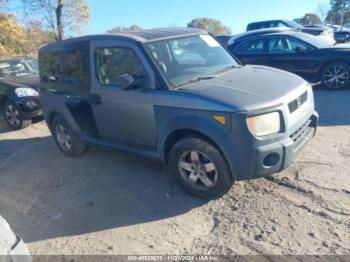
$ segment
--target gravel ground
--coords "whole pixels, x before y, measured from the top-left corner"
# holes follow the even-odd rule
[[[57,148],[44,123],[38,123],[24,130],[11,133],[0,119],[0,213],[7,219],[14,229],[27,243],[32,254],[208,254],[216,255],[247,254],[350,254],[350,90],[335,92],[316,90],[315,94],[321,121],[318,134],[289,169],[272,177],[237,183],[225,197],[216,201],[206,202],[187,196],[168,174],[166,167],[128,154],[93,147],[85,156],[74,159],[63,156]]]

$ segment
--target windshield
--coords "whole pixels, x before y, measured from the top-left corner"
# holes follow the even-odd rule
[[[317,48],[324,48],[328,47],[334,43],[332,39],[332,41],[330,41],[326,39],[321,37],[317,37],[309,34],[303,33],[299,33],[295,35],[301,40],[312,45],[313,46]]]
[[[15,61],[10,60],[6,61],[0,61],[0,79],[17,77],[34,74],[38,74],[38,64],[36,60],[31,60]]]
[[[231,68],[238,66],[238,62],[213,38],[209,35],[198,35],[188,37],[166,40],[156,42],[147,44],[147,46],[157,63],[160,69],[164,74],[172,87],[175,88],[193,81],[197,81],[210,78],[221,72],[228,70]]]

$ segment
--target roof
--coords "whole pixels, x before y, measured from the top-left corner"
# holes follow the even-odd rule
[[[201,34],[206,34],[208,33],[200,29],[192,28],[171,27],[169,28],[160,28],[144,30],[136,31],[131,31],[116,33],[108,34],[92,35],[74,38],[69,39],[54,43],[40,49],[40,51],[50,51],[51,49],[55,49],[63,45],[80,41],[85,41],[105,39],[119,39],[130,40],[143,43],[148,42],[171,38],[173,38],[190,35]]]
[[[254,22],[247,24],[250,25],[262,23],[275,22],[283,21],[284,22],[289,22],[289,20],[285,19],[274,19],[272,20],[267,20]]]
[[[288,28],[277,27],[273,28],[268,28],[253,30],[249,31],[239,34],[233,36],[227,41],[228,45],[232,45],[233,44],[238,40],[245,38],[250,37],[261,35],[276,33],[287,32],[296,32],[296,30],[292,28]]]

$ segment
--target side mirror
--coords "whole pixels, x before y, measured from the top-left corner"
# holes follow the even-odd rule
[[[119,77],[121,81],[121,85],[124,90],[131,90],[129,89],[144,87],[147,83],[147,79],[145,78],[139,79],[135,79],[132,75],[126,74],[124,75],[122,75]]]
[[[306,54],[308,50],[308,49],[304,47],[296,47],[295,49],[296,53]]]

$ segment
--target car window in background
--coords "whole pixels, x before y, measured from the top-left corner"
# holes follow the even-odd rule
[[[277,27],[288,28],[290,27],[285,24],[286,23],[279,22],[278,21]]]
[[[120,76],[127,74],[132,76],[136,79],[145,77],[146,73],[138,57],[131,48],[117,47],[119,48],[97,48],[94,53],[95,68],[96,76],[99,82],[104,85],[121,86]]]
[[[286,37],[271,37],[268,42],[269,52],[270,53],[296,53],[298,48],[304,49],[308,49],[308,46],[303,43],[302,42],[295,39],[290,38]]]
[[[260,38],[262,39],[259,39],[249,40],[242,43],[235,49],[235,52],[242,54],[255,54],[264,53],[264,39]]]
[[[7,78],[19,77],[31,74],[37,74],[38,72],[32,68],[30,64],[29,64],[25,61],[14,61],[8,60],[10,61],[6,61],[0,62],[0,78]]]
[[[172,87],[176,87],[197,79],[204,77],[212,76],[230,68],[238,65],[238,62],[213,38],[209,35],[197,35],[193,36],[159,41],[147,44],[147,47],[152,55],[161,71],[164,73]]]

